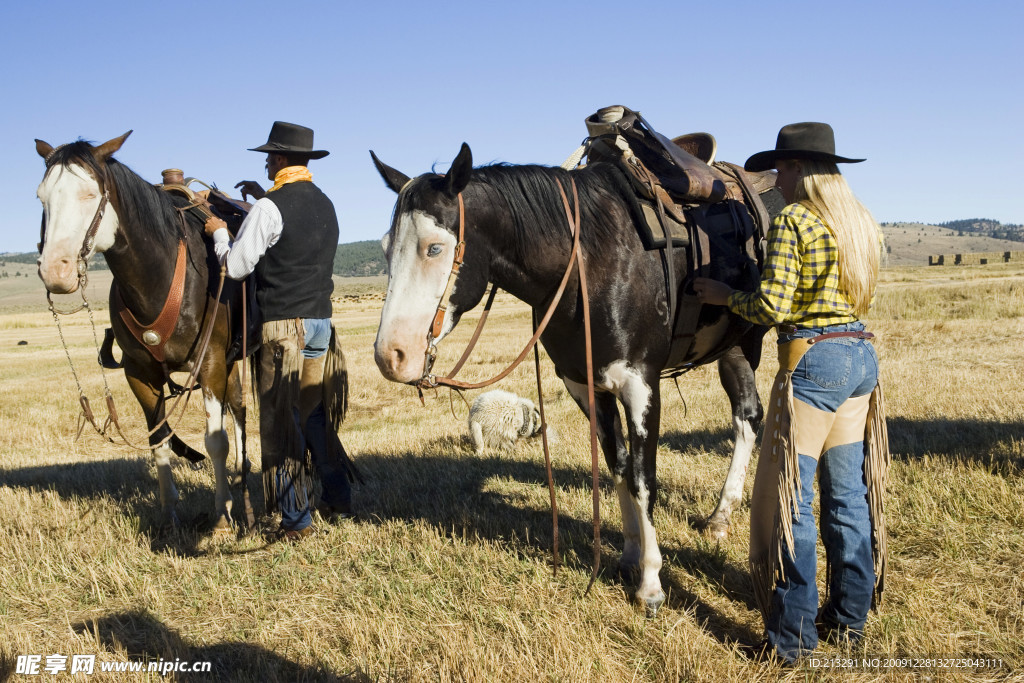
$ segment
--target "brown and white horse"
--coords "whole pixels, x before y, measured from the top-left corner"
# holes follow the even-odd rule
[[[159,190],[112,158],[131,132],[95,147],[81,140],[57,148],[36,139],[36,150],[45,160],[46,170],[37,192],[44,209],[38,273],[50,293],[74,293],[90,257],[102,251],[114,278],[110,299],[111,322],[118,345],[122,348],[125,377],[145,413],[158,474],[163,524],[178,526],[176,506],[179,496],[173,480],[170,460],[173,453],[197,462],[205,457],[183,443],[165,422],[153,431],[163,421],[165,412],[164,386],[170,372],[191,372],[198,359],[203,320],[214,317],[209,347],[197,371],[207,414],[205,446],[213,461],[215,480],[215,530],[224,531],[230,529],[232,505],[227,468],[229,441],[224,423],[225,411],[233,413],[237,473],[246,503],[249,497],[245,479],[250,467],[244,451],[244,413],[238,367],[234,362],[227,305],[236,305],[240,292],[239,283],[227,282],[219,304],[213,301],[218,267],[204,242],[203,219],[185,210],[184,223],[178,211],[188,200]],[[137,321],[157,320],[169,298],[180,245],[184,244],[184,280],[179,314],[162,346],[162,363],[130,332],[124,320],[116,313],[118,296]]]
[[[572,172],[540,166],[495,165],[473,169],[470,149],[465,144],[445,177],[430,173],[412,179],[372,157],[386,184],[398,194],[391,227],[382,241],[389,265],[388,288],[375,345],[375,361],[386,379],[417,384],[426,373],[427,334],[451,273],[458,239],[460,198],[465,206],[465,256],[435,341],[449,333],[464,313],[477,305],[491,282],[542,312],[550,305],[568,263],[573,242],[556,179],[568,191],[572,181],[578,189],[581,220],[581,247],[589,292],[599,440],[622,507],[624,546],[619,571],[640,577],[635,596],[653,615],[666,598],[658,576],[662,561],[652,517],[657,488],[655,461],[660,423],[660,377],[668,362],[672,333],[664,266],[657,251],[645,251],[627,203],[631,189],[617,167],[599,163]],[[729,315],[722,306],[700,309],[696,337],[684,364],[697,365],[717,360],[723,385],[731,401],[735,443],[730,471],[718,507],[709,521],[710,531],[724,536],[732,509],[739,501],[762,410],[754,380],[764,331]],[[588,411],[582,296],[576,269],[541,339],[564,384],[584,412]],[[756,281],[756,270],[733,259],[711,259],[710,276],[750,290]],[[686,282],[687,258],[675,257],[676,282]],[[624,407],[629,443],[623,437],[617,399]],[[685,297],[682,306],[700,306]]]

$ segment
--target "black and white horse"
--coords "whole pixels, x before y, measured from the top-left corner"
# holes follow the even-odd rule
[[[459,195],[465,205],[465,256],[437,340],[452,330],[464,313],[477,305],[491,282],[542,312],[548,308],[566,268],[573,242],[556,179],[571,197],[570,182],[578,187],[581,221],[581,247],[589,292],[599,441],[614,482],[622,510],[624,545],[619,570],[640,577],[636,597],[653,615],[665,599],[659,576],[662,560],[652,519],[656,490],[656,455],[661,412],[660,377],[668,361],[672,332],[664,264],[657,251],[645,251],[627,202],[632,190],[617,167],[599,162],[571,172],[542,166],[493,165],[473,169],[470,149],[464,144],[446,176],[429,173],[412,179],[372,157],[384,181],[398,196],[390,229],[382,241],[389,265],[388,288],[375,345],[375,361],[386,379],[416,384],[424,374],[428,331],[452,269],[459,228]],[[717,508],[708,523],[712,533],[727,534],[729,516],[739,500],[762,409],[754,383],[764,329],[749,326],[719,307],[703,308],[686,363],[698,365],[717,359],[723,385],[731,401],[735,443],[730,471]],[[578,270],[574,271],[541,341],[570,393],[586,413],[588,407],[582,298]],[[710,276],[750,288],[750,271],[712,260]],[[680,249],[675,259],[676,282],[684,282],[688,261]],[[624,406],[629,443],[624,438],[616,399]],[[681,297],[684,307],[700,305]]]

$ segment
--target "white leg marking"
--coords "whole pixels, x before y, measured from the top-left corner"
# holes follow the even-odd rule
[[[243,425],[240,417],[236,416],[233,410],[232,411],[229,406],[228,411],[232,418],[234,441],[234,469],[236,475],[241,476],[243,466],[244,438]]]
[[[222,403],[216,398],[204,391],[204,400],[207,416],[207,428],[205,438],[206,449],[211,458],[214,467],[215,489],[215,513],[217,524],[221,524],[221,517],[224,523],[230,523],[230,514],[232,503],[228,485],[227,472],[227,461],[229,446],[227,434],[224,428],[224,408]]]
[[[659,575],[662,565],[662,561],[655,528],[647,513],[649,497],[649,493],[642,482],[638,482],[638,494],[636,498],[630,497],[640,524],[641,556],[641,580],[636,593],[638,600],[645,601],[654,600],[659,602],[664,599],[664,593],[661,586]]]
[[[640,524],[635,504],[628,490],[627,484],[624,478],[615,475],[614,479],[616,492],[619,500],[622,519],[624,542],[623,551],[620,560],[620,567],[627,569],[639,569],[642,555],[642,548]]]
[[[173,452],[169,444],[165,443],[153,451],[158,476],[161,506],[165,521],[177,527],[179,523],[176,513],[176,506],[179,496],[173,481],[173,476],[171,470],[170,459]]]
[[[728,527],[730,515],[742,499],[744,484],[756,436],[755,432],[747,421],[733,417],[735,443],[730,468],[720,496],[720,501],[710,521],[712,523],[720,523]]]
[[[646,438],[647,434],[644,419],[650,406],[652,391],[639,372],[633,368],[625,361],[616,361],[605,368],[602,374],[600,386],[615,395],[625,407],[627,415],[635,434],[641,439]]]

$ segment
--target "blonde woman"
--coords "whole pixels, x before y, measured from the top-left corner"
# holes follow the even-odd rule
[[[704,303],[724,306],[749,321],[778,328],[780,371],[774,383],[752,495],[750,564],[757,600],[765,621],[765,640],[759,652],[791,663],[817,648],[819,629],[830,638],[853,643],[862,638],[867,615],[884,572],[885,538],[881,507],[888,456],[878,379],[878,358],[861,321],[868,311],[876,286],[881,247],[879,227],[852,193],[836,164],[864,161],[835,155],[834,132],[827,123],[791,123],[780,130],[775,149],[753,155],[745,164],[746,171],[778,170],[776,185],[788,204],[775,220],[768,236],[768,255],[757,291],[737,292],[723,283],[698,277],[693,287]],[[826,550],[826,600],[819,610],[816,580],[816,533],[812,508],[814,474],[819,478],[822,539]]]

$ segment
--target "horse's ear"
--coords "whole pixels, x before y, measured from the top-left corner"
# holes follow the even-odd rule
[[[370,153],[376,168],[388,187],[397,194],[410,181],[409,177],[397,170],[381,162],[371,149]]]
[[[45,160],[52,153],[54,149],[51,145],[39,139],[35,139],[35,145],[37,153]]]
[[[451,166],[446,177],[445,189],[447,194],[452,197],[456,196],[465,189],[468,184],[472,167],[472,154],[468,145],[463,141],[460,151]]]
[[[98,159],[102,161],[106,160],[121,148],[124,142],[133,131],[130,130],[123,135],[108,141],[95,148],[94,152],[94,156]]]

